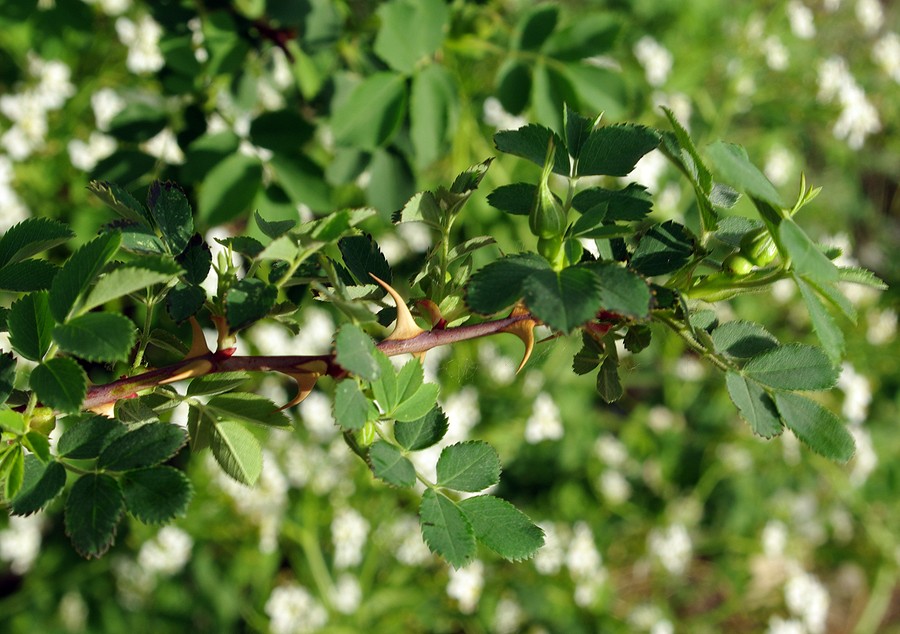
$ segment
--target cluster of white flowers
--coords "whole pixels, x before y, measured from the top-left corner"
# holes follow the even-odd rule
[[[670,51],[649,35],[645,35],[636,42],[633,48],[633,53],[644,70],[647,81],[651,86],[658,87],[666,83],[673,66],[674,58]]]
[[[80,139],[71,139],[67,146],[70,161],[74,167],[87,172],[93,169],[99,161],[113,154],[118,146],[114,138],[94,130],[90,135],[87,142]]]
[[[143,543],[138,554],[137,562],[146,570],[155,574],[170,576],[175,574],[181,570],[189,560],[193,546],[193,541],[189,534],[175,526],[167,526],[162,528],[154,538]]]
[[[791,577],[785,585],[785,602],[790,612],[800,619],[809,634],[822,634],[825,630],[830,601],[828,591],[814,575],[798,570]]]
[[[795,160],[791,152],[783,146],[777,145],[770,149],[766,158],[763,171],[765,175],[771,182],[777,186],[782,186],[787,184],[791,179],[793,175],[792,173],[795,166]]]
[[[606,501],[612,504],[620,504],[630,498],[632,490],[630,483],[622,471],[628,463],[628,453],[623,443],[612,435],[606,434],[597,438],[594,445],[594,453],[604,464],[604,469],[597,480],[597,487]]]
[[[853,149],[860,149],[864,144],[866,137],[881,130],[881,122],[877,111],[853,76],[845,59],[839,56],[833,56],[821,62],[818,68],[818,80],[819,84],[818,99],[825,103],[838,102],[842,109],[841,113],[833,128],[833,133],[836,138],[843,140]]]
[[[664,528],[654,528],[649,532],[647,542],[649,551],[662,565],[664,569],[673,575],[680,576],[685,573],[692,557],[693,551],[693,546],[691,538],[685,525],[677,523]]]
[[[867,323],[866,337],[869,343],[876,346],[884,345],[890,342],[895,338],[897,331],[898,316],[896,310],[888,308],[883,310],[872,310],[868,312],[866,317]]]
[[[58,613],[60,621],[67,632],[81,632],[86,631],[87,622],[89,614],[89,608],[80,592],[73,590],[65,593],[61,598],[58,607]]]
[[[140,149],[149,155],[167,164],[176,165],[184,163],[185,157],[171,128],[165,127],[153,137],[144,142],[139,145]]]
[[[492,631],[498,634],[513,634],[520,631],[524,618],[524,613],[519,603],[511,596],[504,595],[500,598],[495,609],[492,625]]]
[[[111,566],[116,585],[117,598],[120,605],[131,611],[136,611],[142,609],[156,586],[156,576],[154,572],[145,568],[132,558],[124,556],[120,556],[114,559]]]
[[[658,606],[647,604],[643,604],[634,608],[629,615],[627,620],[633,631],[649,632],[651,634],[673,634],[674,630],[674,626],[670,620],[666,618]]]
[[[26,219],[29,215],[29,211],[13,187],[14,171],[12,161],[6,156],[0,154],[0,208],[3,212],[0,216],[0,232],[4,232],[14,225]]]
[[[322,628],[328,623],[328,613],[319,601],[305,588],[295,583],[275,587],[267,600],[264,610],[271,620],[269,626],[272,634],[309,634]]]
[[[856,0],[855,11],[856,17],[866,33],[870,35],[877,33],[884,23],[884,12],[879,0]]]
[[[524,436],[526,443],[535,444],[547,440],[555,441],[561,439],[564,434],[564,429],[559,408],[549,393],[542,392],[537,395],[534,401],[532,413],[526,421]]]
[[[489,341],[483,341],[478,346],[478,353],[479,367],[485,371],[493,382],[501,386],[508,385],[515,379],[516,369],[516,364],[510,357],[503,355],[495,344]]]
[[[480,560],[475,560],[464,567],[456,569],[450,569],[448,584],[446,590],[448,596],[457,601],[461,612],[465,614],[472,614],[478,606],[484,584],[484,565]]]
[[[883,71],[887,75],[896,82],[900,84],[900,35],[893,32],[888,32],[881,37],[873,44],[872,51],[872,57],[875,62]]]
[[[626,178],[628,182],[634,182],[644,186],[652,193],[656,193],[659,189],[661,178],[669,166],[668,160],[659,150],[653,150],[642,157],[637,163],[632,171],[628,174]]]
[[[762,46],[763,53],[768,67],[774,71],[783,71],[787,69],[790,59],[789,51],[780,38],[774,35],[770,35],[763,41]]]
[[[485,99],[483,106],[483,117],[485,124],[494,128],[499,131],[508,130],[513,130],[522,127],[528,123],[527,119],[521,116],[516,116],[506,112],[499,100],[494,97],[489,97]]]
[[[280,455],[288,481],[292,487],[299,488],[308,487],[316,495],[332,494],[340,498],[345,498],[351,494],[355,488],[352,478],[348,477],[348,470],[355,457],[348,450],[342,438],[336,439],[325,449],[313,443],[294,442],[287,431],[287,437],[283,437]]]
[[[573,528],[573,533],[565,558],[565,563],[571,577],[575,584],[574,600],[576,604],[582,607],[587,607],[595,603],[599,592],[608,581],[608,572],[604,566],[602,557],[596,546],[592,530],[586,522],[577,522]]]
[[[13,124],[0,136],[0,144],[12,160],[17,161],[25,160],[35,152],[44,148],[48,131],[48,113],[60,110],[68,99],[75,94],[75,87],[70,80],[71,72],[68,66],[57,60],[45,60],[31,53],[28,59],[28,75],[36,83],[23,89],[19,92],[0,96],[0,113]]]
[[[194,55],[196,60],[201,64],[206,62],[209,58],[209,53],[203,45],[205,42],[205,36],[202,29],[202,21],[198,16],[187,21],[187,25],[191,33],[191,42],[194,49]]]
[[[336,610],[344,614],[352,614],[358,609],[362,599],[362,591],[358,579],[353,575],[349,573],[342,573],[335,581],[334,587],[331,596],[331,603]]]
[[[813,14],[809,7],[799,0],[791,0],[787,5],[786,10],[792,33],[799,39],[812,39],[816,33],[816,29]]]
[[[115,27],[119,39],[128,49],[126,65],[129,70],[136,74],[147,74],[159,71],[164,66],[164,59],[158,44],[163,32],[161,27],[150,15],[143,15],[135,22],[128,18],[121,17],[116,20]]]
[[[23,575],[31,568],[40,551],[42,536],[43,514],[35,514],[28,516],[10,516],[8,526],[0,532],[0,561],[9,562],[9,568],[14,574]]]
[[[331,525],[331,531],[332,541],[335,548],[333,566],[338,569],[350,568],[361,563],[369,529],[369,523],[355,510],[351,508],[342,508],[335,512]]]
[[[331,399],[321,391],[314,391],[299,404],[298,408],[301,420],[303,425],[315,440],[322,442],[327,442],[334,438],[338,430],[332,414],[332,406]]]
[[[379,530],[376,534],[391,550],[395,558],[401,563],[408,566],[420,566],[431,560],[433,556],[422,538],[418,519],[410,515],[403,515],[394,520],[383,529]]]
[[[850,363],[844,363],[837,384],[838,388],[844,392],[845,397],[842,409],[843,416],[854,424],[860,424],[866,420],[869,406],[872,400],[871,384],[867,378],[856,371]]]

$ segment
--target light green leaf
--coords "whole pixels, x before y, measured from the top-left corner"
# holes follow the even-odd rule
[[[33,455],[27,455],[24,459],[24,477],[22,485],[17,495],[11,500],[12,514],[22,516],[30,515],[37,512],[43,508],[62,491],[66,481],[66,470],[60,462],[52,461],[46,464]]]
[[[735,358],[748,358],[756,356],[779,345],[777,339],[760,324],[753,322],[740,320],[725,323],[712,330],[711,337],[717,351]]]
[[[750,426],[754,433],[768,439],[779,435],[783,432],[783,427],[775,405],[772,399],[760,385],[747,379],[736,372],[730,371],[726,374],[726,384],[731,399],[739,411],[741,416]]]
[[[412,395],[405,399],[392,411],[391,416],[398,421],[403,422],[407,422],[417,420],[423,417],[435,406],[439,392],[439,385],[428,383],[420,386]],[[411,361],[418,364],[418,361]]]
[[[76,551],[85,558],[96,558],[102,556],[114,542],[118,523],[125,506],[123,497],[116,480],[106,474],[84,474],[76,481],[69,494],[65,507],[65,529]]]
[[[54,322],[50,309],[49,296],[46,290],[26,295],[11,305],[7,319],[7,328],[9,332],[10,345],[19,355],[33,361],[40,361],[51,345]]]
[[[416,474],[415,469],[411,462],[405,457],[400,452],[395,446],[383,441],[377,441],[369,448],[369,461],[375,476],[391,485],[401,487],[409,487],[414,485],[416,481]]]
[[[74,235],[66,225],[57,221],[46,218],[28,218],[12,226],[0,236],[0,269],[47,250],[70,239]]]
[[[594,175],[627,176],[641,158],[659,145],[660,138],[657,132],[644,126],[629,124],[616,124],[595,129],[590,133],[581,150],[577,166],[578,176]]]
[[[406,109],[406,86],[404,76],[398,73],[388,72],[379,72],[369,76],[356,87],[343,103],[338,106],[332,115],[331,126],[336,142],[341,145],[350,146],[372,151],[385,144],[392,138],[400,124]]]
[[[423,496],[419,512],[421,529],[424,540],[431,551],[441,556],[454,567],[458,568],[468,563],[475,554],[476,546],[473,528],[465,514],[447,497],[428,488]]]
[[[187,435],[182,427],[163,422],[146,424],[131,430],[113,440],[101,451],[98,461],[98,467],[112,471],[125,471],[154,466],[172,458],[187,442]]]
[[[517,561],[531,557],[544,543],[544,533],[527,516],[505,500],[489,495],[483,495],[465,499],[459,503],[459,507],[470,521],[478,541],[508,560]]]
[[[283,260],[291,263],[298,255],[299,251],[297,240],[289,235],[283,235],[270,243],[257,257],[261,260]]]
[[[451,130],[455,129],[458,116],[458,100],[455,83],[452,75],[443,65],[431,64],[414,75],[412,83],[410,106],[410,136],[415,150],[414,154],[416,165],[420,168],[424,168],[445,155]]]
[[[27,449],[40,460],[45,463],[50,461],[53,457],[51,451],[48,437],[43,434],[36,431],[28,431],[21,439],[23,446]]]
[[[226,473],[237,481],[248,486],[253,486],[259,478],[262,468],[262,449],[256,437],[240,423],[232,421],[221,421],[212,427],[209,442],[213,455],[218,463]]]
[[[80,310],[88,311],[113,299],[126,295],[155,284],[169,282],[182,271],[173,262],[169,270],[154,270],[140,267],[140,265],[120,267],[101,277],[87,296]]]
[[[439,49],[443,40],[445,27],[449,19],[449,7],[441,0],[392,0],[381,5],[377,12],[382,24],[374,42],[374,52],[393,69],[410,75],[422,59],[430,56]]]
[[[376,350],[372,339],[357,326],[350,324],[345,324],[339,330],[335,338],[336,362],[347,371],[368,381],[376,381],[383,373],[376,357]]]
[[[377,412],[367,397],[361,392],[357,383],[352,380],[346,380],[339,383],[335,390],[333,417],[342,428],[351,430],[362,429],[366,422],[377,418]]]
[[[115,253],[121,241],[121,235],[117,232],[108,232],[100,235],[77,250],[61,268],[54,280],[50,290],[50,310],[57,322],[61,323],[65,322],[80,298],[97,276],[103,267]]]
[[[405,449],[409,451],[416,451],[432,446],[441,440],[448,430],[448,419],[439,406],[435,406],[423,417],[407,422],[395,422],[394,427],[394,436],[397,442]]]
[[[79,410],[86,394],[87,384],[87,377],[84,371],[74,359],[62,357],[57,357],[49,360],[35,367],[30,377],[30,386],[44,404],[66,413],[73,413]]]
[[[601,297],[600,282],[597,276],[589,270],[579,267],[568,267],[558,273],[550,269],[534,271],[526,278],[522,284],[526,304],[536,317],[555,330],[569,332],[593,318],[601,307]]]
[[[254,211],[254,217],[257,225],[262,233],[271,239],[276,240],[296,225],[296,220],[291,219],[267,221],[258,211]]]
[[[16,444],[6,449],[0,462],[0,478],[3,478],[4,482],[3,496],[5,500],[9,500],[15,497],[22,487],[24,480],[24,450],[20,444]]]
[[[869,270],[858,267],[840,267],[838,270],[840,281],[845,282],[859,284],[880,290],[886,290],[889,286]]]
[[[24,416],[19,412],[9,409],[3,406],[0,410],[0,429],[20,436],[26,432],[26,426]]]
[[[287,415],[282,411],[270,400],[257,394],[245,392],[230,392],[214,396],[205,404],[206,409],[215,413],[218,419],[244,422],[268,427],[285,428],[291,428],[291,422]]]
[[[841,360],[844,353],[844,335],[831,316],[811,286],[796,274],[794,277],[808,310],[813,326],[821,344],[832,363],[836,366]]]
[[[803,442],[814,451],[832,460],[842,463],[849,461],[855,452],[855,442],[843,423],[837,416],[814,401],[798,395],[787,393],[775,393],[775,402],[784,424]]]
[[[115,313],[88,313],[70,320],[65,324],[57,325],[53,332],[53,338],[62,350],[68,353],[90,361],[99,361],[110,362],[127,360],[136,338],[136,329],[133,323],[122,315]]]
[[[325,179],[324,169],[302,153],[288,153],[276,152],[269,163],[275,173],[277,181],[295,204],[305,204],[316,212],[332,211],[331,191]],[[322,223],[328,222],[325,218]]]
[[[791,268],[796,272],[820,283],[825,283],[837,281],[839,276],[837,268],[818,248],[792,219],[784,219],[779,226],[779,235],[781,242],[791,259]]]
[[[481,441],[468,441],[448,446],[443,449],[437,463],[437,485],[459,491],[475,492],[480,491],[499,482],[501,466],[496,450],[488,443]]]
[[[169,466],[158,466],[126,472],[121,479],[121,487],[127,511],[143,523],[163,523],[184,515],[193,494],[193,488],[189,479],[183,472]]]
[[[766,386],[781,390],[824,390],[832,388],[836,383],[838,372],[831,364],[827,356],[821,348],[804,344],[786,344],[772,349],[752,358],[743,368],[744,375]]]
[[[738,145],[718,141],[707,147],[706,152],[713,169],[725,183],[739,190],[743,190],[749,195],[763,200],[777,207],[783,207],[784,203],[772,184],[755,165],[751,163],[744,148]]]

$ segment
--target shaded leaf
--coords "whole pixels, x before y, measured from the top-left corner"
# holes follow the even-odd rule
[[[638,318],[644,318],[649,314],[650,304],[652,297],[651,291],[645,279],[624,267],[612,262],[586,264],[584,267],[592,272],[599,279],[600,299],[600,308],[618,314]]]
[[[536,201],[538,189],[536,185],[529,183],[514,183],[499,187],[491,192],[487,198],[488,203],[495,208],[510,214],[528,216]]]
[[[122,236],[117,232],[108,232],[100,235],[77,250],[61,268],[54,280],[50,290],[49,301],[50,310],[57,322],[64,323],[78,300],[97,276],[102,268],[118,249]]]
[[[116,480],[106,474],[84,474],[76,481],[69,494],[65,507],[65,529],[76,551],[85,558],[101,557],[114,542],[118,523],[125,506],[125,502]]]
[[[377,418],[377,414],[368,398],[361,392],[357,383],[351,380],[347,380],[339,383],[335,390],[333,415],[335,420],[342,428],[351,430],[362,429],[368,420]]]
[[[393,281],[391,268],[374,239],[368,234],[353,236],[347,236],[340,239],[338,245],[347,267],[360,284],[373,284],[371,273],[390,285]]]
[[[40,361],[51,345],[54,322],[50,311],[49,296],[46,290],[26,295],[11,305],[7,318],[7,326],[10,344],[19,355],[33,361]]]
[[[594,317],[601,306],[600,282],[597,276],[587,269],[578,267],[568,267],[558,273],[550,269],[534,271],[522,283],[525,301],[529,308],[536,317],[555,330],[569,332]]]
[[[492,314],[510,306],[523,296],[523,281],[535,271],[550,271],[549,265],[544,258],[532,253],[522,253],[504,257],[489,264],[478,271],[472,276],[466,288],[466,302],[473,311],[483,314]]]
[[[45,404],[66,413],[78,412],[86,395],[87,385],[87,377],[84,371],[74,359],[62,357],[58,357],[49,360],[35,367],[30,376],[30,386],[35,392],[40,400]]]
[[[841,361],[844,353],[844,335],[831,316],[811,286],[798,276],[794,277],[808,310],[813,326],[822,346],[832,363],[836,365]]]
[[[67,225],[57,221],[46,218],[27,218],[6,230],[0,237],[0,269],[28,258],[65,242],[74,235]]]
[[[140,260],[138,265],[120,267],[102,276],[88,294],[81,308],[84,312],[101,305],[111,300],[156,284],[168,282],[181,272],[180,268],[169,260],[156,259]],[[153,262],[154,268],[140,265]]]
[[[212,259],[212,254],[209,245],[205,242],[200,234],[194,234],[190,239],[185,249],[176,257],[176,261],[184,270],[184,279],[191,284],[201,284],[206,278],[210,271]]]
[[[352,146],[371,151],[383,145],[392,138],[400,124],[406,109],[406,87],[403,75],[391,72],[379,72],[371,75],[361,82],[341,104],[334,110],[331,120],[331,127],[337,144]]]
[[[183,321],[196,314],[202,307],[206,299],[206,292],[202,287],[193,285],[185,285],[180,283],[169,291],[166,297],[166,310],[173,321],[179,322]]]
[[[113,471],[124,471],[154,466],[172,458],[187,442],[187,435],[183,428],[169,423],[158,422],[146,424],[128,431],[110,442],[99,455],[98,467]]]
[[[409,451],[416,451],[432,446],[441,440],[448,430],[448,419],[439,406],[435,406],[423,417],[407,422],[395,422],[394,427],[394,436],[397,442],[405,449]]]
[[[560,137],[549,128],[535,124],[530,124],[516,130],[506,130],[498,132],[494,135],[494,142],[498,150],[524,158],[539,166],[543,167],[551,139],[555,149],[552,168],[553,173],[568,176],[570,167],[568,154],[564,143]]]
[[[61,463],[54,461],[44,463],[33,455],[25,455],[24,460],[24,477],[22,485],[17,494],[10,502],[13,515],[24,516],[30,515],[41,510],[61,492],[66,482],[66,470]]]
[[[245,278],[240,280],[229,289],[225,299],[226,316],[230,331],[236,331],[253,323],[266,316],[274,305],[278,292],[276,287],[255,278]]]
[[[57,325],[53,332],[53,338],[62,350],[68,353],[90,361],[114,362],[127,360],[136,338],[136,329],[133,323],[122,315],[115,313],[88,313],[70,320],[65,324]]]
[[[186,474],[170,466],[157,466],[126,472],[121,479],[121,489],[128,512],[144,523],[163,523],[184,515],[193,494],[193,488]]]
[[[640,240],[631,260],[631,265],[638,271],[646,275],[659,275],[673,272],[679,269],[690,260],[694,248],[692,236],[683,225],[670,220],[651,228]]]
[[[393,69],[410,75],[422,59],[431,55],[440,48],[444,35],[444,30],[450,15],[448,6],[441,0],[392,0],[381,5],[377,12],[381,20],[381,26],[375,39],[374,52]]]
[[[59,270],[57,266],[45,260],[31,259],[7,265],[0,270],[0,290],[19,292],[28,292],[49,289],[55,276]]]
[[[614,355],[608,354],[603,360],[597,377],[596,388],[599,395],[606,403],[613,403],[622,397],[624,390],[618,372],[618,358]]]
[[[269,221],[264,219],[260,212],[255,210],[254,215],[256,223],[262,233],[273,240],[276,240],[296,225],[296,221],[292,219]]]
[[[170,248],[173,254],[179,254],[185,249],[193,232],[193,220],[191,207],[182,189],[174,183],[168,181],[164,182],[154,181],[149,188],[148,197],[148,206],[164,240]]]
[[[14,388],[17,360],[11,353],[5,352],[0,352],[0,405],[6,402]]]
[[[260,187],[262,178],[262,166],[258,158],[236,153],[229,156],[215,166],[204,178],[198,194],[198,216],[211,225],[223,224],[244,212],[250,207]]]
[[[777,339],[760,324],[753,322],[740,320],[725,323],[712,330],[711,337],[717,351],[735,358],[749,358],[771,349],[779,345]]]
[[[832,460],[842,463],[849,461],[855,452],[855,441],[841,420],[831,412],[814,401],[798,395],[787,393],[775,393],[775,402],[784,424],[803,442],[814,451]]]
[[[596,208],[605,208],[604,219],[608,221],[636,221],[642,219],[652,211],[652,196],[646,188],[636,183],[631,183],[621,190],[611,190],[599,187],[584,189],[573,197],[573,207],[583,213],[587,213]]]
[[[65,429],[58,442],[57,451],[60,456],[72,459],[90,459],[98,457],[103,449],[112,441],[127,432],[128,428],[119,421],[102,416],[85,414],[80,416],[69,416],[65,418]]]
[[[214,396],[206,403],[205,408],[215,413],[218,419],[245,422],[269,427],[290,428],[291,424],[290,420],[284,412],[279,410],[271,400],[257,394],[245,392],[229,392]]]
[[[590,133],[581,150],[577,167],[579,176],[596,175],[627,176],[634,168],[639,159],[659,145],[660,139],[657,132],[644,126],[629,124],[616,124],[595,129]]]

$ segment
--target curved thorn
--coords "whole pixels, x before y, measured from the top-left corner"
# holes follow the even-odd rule
[[[206,341],[202,328],[196,318],[192,316],[189,320],[192,332],[192,337],[191,346],[187,354],[184,358],[185,360],[204,356],[211,352]]]
[[[397,311],[396,325],[391,335],[387,337],[387,340],[403,340],[413,338],[425,332],[425,331],[416,324],[409,309],[399,293],[388,284],[370,272],[370,276],[391,296],[395,303]]]
[[[294,379],[297,385],[297,394],[287,403],[276,411],[282,411],[300,403],[310,394],[321,374],[312,372],[299,372],[295,373],[287,372],[282,373]]]
[[[158,384],[162,385],[175,382],[186,379],[204,375],[210,372],[214,366],[209,360],[205,360],[197,360],[187,364],[180,371],[173,375],[159,381]]]
[[[521,371],[531,355],[535,344],[534,332],[534,328],[537,322],[534,318],[524,319],[502,329],[501,331],[515,335],[522,341],[525,346],[523,358],[516,371],[517,374]],[[531,314],[523,305],[519,304],[511,312],[510,317],[529,315]]]

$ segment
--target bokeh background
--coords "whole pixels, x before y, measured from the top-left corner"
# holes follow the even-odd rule
[[[857,457],[841,467],[806,451],[790,434],[764,442],[741,423],[717,373],[658,331],[649,350],[622,360],[626,397],[611,407],[597,397],[590,379],[569,371],[579,342],[562,339],[541,346],[521,374],[515,375],[521,343],[501,338],[431,351],[425,361],[429,380],[439,382],[451,429],[444,443],[482,437],[497,446],[505,467],[498,494],[513,501],[545,529],[548,541],[533,560],[512,565],[483,550],[471,565],[455,571],[429,553],[418,532],[416,495],[379,484],[343,444],[332,419],[327,384],[294,410],[297,431],[271,434],[260,484],[249,490],[228,479],[203,455],[182,458],[196,489],[187,516],[165,529],[126,520],[110,553],[98,561],[83,562],[66,542],[59,504],[31,518],[0,518],[0,628],[5,632],[531,632],[767,632],[771,634],[900,632],[900,442],[898,432],[900,353],[896,340],[900,234],[900,7],[886,0],[515,2],[216,0],[0,0],[0,231],[31,215],[68,221],[84,241],[112,217],[85,190],[90,179],[111,179],[140,194],[154,178],[171,178],[186,187],[208,239],[253,231],[252,209],[269,218],[311,218],[345,206],[372,205],[382,214],[379,242],[397,272],[413,272],[433,238],[413,223],[394,230],[388,219],[415,191],[448,184],[464,168],[494,155],[492,133],[531,121],[559,127],[564,101],[586,115],[666,127],[659,105],[671,107],[701,146],[720,138],[740,143],[788,199],[798,189],[801,171],[825,192],[799,218],[814,239],[843,247],[842,262],[868,266],[893,287],[884,293],[852,291],[858,323],[843,322],[849,355],[827,404],[845,417],[857,441]],[[492,187],[537,175],[524,161],[500,156],[460,219],[460,237],[493,234],[506,252],[531,245],[524,219],[503,216],[484,202]],[[273,354],[326,352],[336,327],[335,314],[308,305],[297,315],[301,335],[261,322],[240,342],[244,350]],[[717,307],[721,316],[760,320],[783,341],[812,339],[808,316],[788,286]],[[691,191],[655,151],[629,176],[655,192],[654,218],[691,216]],[[260,376],[257,390],[278,400],[288,396],[282,381]],[[433,468],[437,454],[425,451],[419,468]]]

